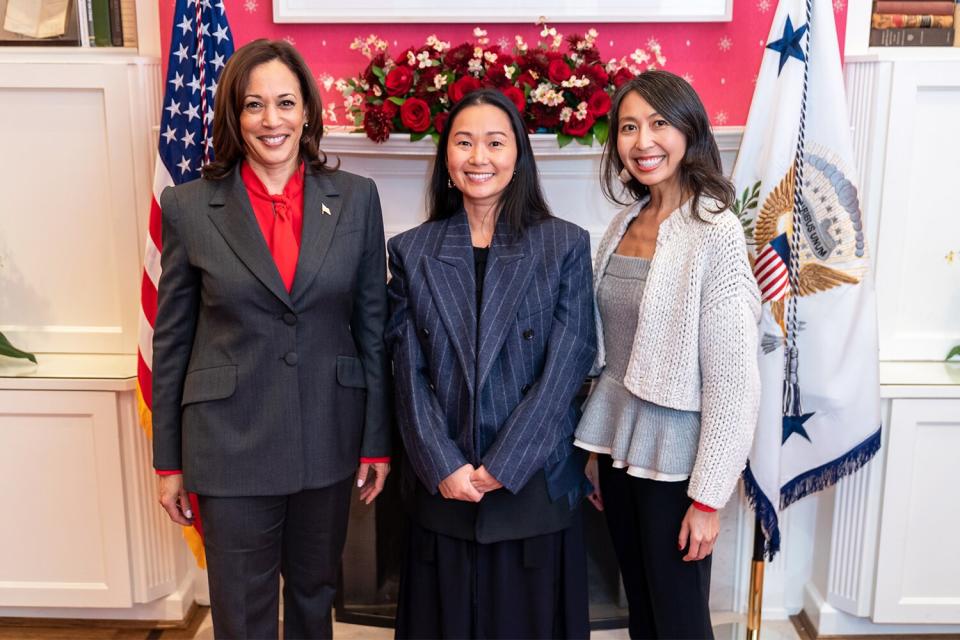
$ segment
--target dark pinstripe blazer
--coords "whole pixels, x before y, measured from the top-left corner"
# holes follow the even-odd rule
[[[291,293],[286,290],[257,223],[238,168],[220,181],[200,179],[165,190],[162,195],[163,227],[162,272],[154,340],[153,399],[154,466],[158,469],[182,469],[187,489],[210,496],[282,495],[331,485],[355,473],[360,455],[374,457],[390,455],[390,432],[388,362],[383,339],[387,310],[383,224],[377,187],[371,180],[340,171],[325,174],[308,170],[304,185],[304,214],[300,252]]]
[[[474,256],[466,214],[462,211],[447,220],[426,223],[391,239],[387,246],[392,279],[388,287],[391,309],[386,339],[394,361],[397,418],[409,462],[422,484],[418,510],[426,527],[484,542],[535,535],[564,527],[573,501],[559,500],[583,490],[583,461],[571,443],[579,412],[572,402],[588,371],[596,350],[589,240],[585,230],[554,217],[536,224],[516,241],[498,224],[490,250],[477,323]],[[437,487],[444,478],[466,463],[485,466],[506,488],[486,495],[478,505],[441,498]]]

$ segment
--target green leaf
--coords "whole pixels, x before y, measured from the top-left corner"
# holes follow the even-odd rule
[[[399,106],[403,104],[405,102],[405,98],[402,98],[397,96],[393,96],[388,98],[388,101]]]
[[[372,66],[372,71],[376,77],[383,81],[385,80],[385,74],[383,69],[376,66]]]
[[[584,146],[592,146],[593,140],[593,136],[592,131],[588,131],[585,135],[574,138],[578,143]]]
[[[598,120],[593,127],[593,133],[600,145],[604,145],[608,139],[609,133],[609,121],[605,120]]]
[[[432,139],[435,144],[439,144],[440,137],[440,133],[433,131],[430,135]]]
[[[413,142],[419,141],[428,135],[426,132],[412,132],[410,135],[410,141]]]
[[[12,345],[6,337],[0,332],[0,356],[4,356],[12,358],[26,359],[36,364],[37,362],[35,355],[18,349]]]
[[[574,138],[566,134],[561,133],[557,133],[557,137],[558,147],[562,148],[568,145],[572,142]]]
[[[956,356],[960,356],[960,345],[955,345],[946,356],[946,360],[949,360]]]

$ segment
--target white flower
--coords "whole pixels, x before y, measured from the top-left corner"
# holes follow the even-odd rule
[[[344,109],[346,110],[350,110],[353,106],[353,101],[351,97],[346,97],[343,102]]]
[[[429,52],[425,51],[417,54],[416,59],[418,62],[418,67],[422,69],[429,67],[433,65],[433,61],[430,57]]]
[[[520,35],[515,36],[516,47],[517,51],[521,53],[526,53],[528,50],[528,46]]]
[[[333,77],[328,74],[322,74],[316,78],[317,80],[324,89],[325,91],[329,91],[333,85],[334,81]]]
[[[426,45],[433,48],[436,52],[442,52],[450,48],[450,43],[439,40],[435,34],[433,34],[428,37],[426,41]]]
[[[515,72],[515,68],[511,65],[503,65],[504,74],[507,80],[512,80]]]
[[[352,106],[359,107],[363,104],[363,96],[359,94],[353,94],[351,97],[352,102]]]
[[[484,45],[489,44],[489,39],[487,36],[487,31],[477,27],[473,29],[473,34],[479,44]]]
[[[338,92],[343,93],[349,89],[352,93],[352,91],[345,80],[341,78],[336,80],[334,86]]]
[[[548,106],[558,106],[564,102],[563,96],[555,91],[549,83],[543,83],[531,92],[530,97],[535,101]]]
[[[573,114],[573,110],[569,107],[564,107],[561,111],[559,117],[560,121],[565,123],[568,122]]]
[[[564,88],[583,87],[590,85],[590,78],[585,75],[580,77],[573,75],[568,79],[561,82],[561,86],[566,87]]]
[[[558,35],[553,36],[553,41],[551,47],[552,49],[557,50],[560,48],[563,42],[563,36],[560,34],[556,34]]]
[[[576,115],[579,120],[583,120],[587,117],[588,113],[588,105],[586,101],[583,101],[577,105]]]
[[[434,85],[437,90],[442,89],[447,83],[447,76],[443,74],[439,74],[434,77]]]
[[[651,56],[644,50],[639,48],[629,55],[631,60],[638,64],[643,64],[648,62]]]
[[[372,89],[372,94],[373,92],[374,96],[378,97],[382,95],[382,91],[379,85],[374,85]]]
[[[416,54],[412,51],[407,51],[407,64],[410,66],[417,66],[417,59]]]
[[[325,111],[324,116],[325,120],[331,123],[335,123],[338,121],[334,104],[330,103]]]
[[[496,63],[498,57],[496,53],[491,51],[489,52],[485,52],[483,56],[484,60],[491,64]]]
[[[483,70],[483,63],[481,59],[477,58],[472,58],[468,64],[468,72],[475,76],[479,76]]]

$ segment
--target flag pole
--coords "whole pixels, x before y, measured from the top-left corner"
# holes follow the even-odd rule
[[[765,544],[760,519],[755,517],[753,549],[748,597],[747,630],[746,636],[747,640],[759,640],[760,634],[764,572],[764,550]]]

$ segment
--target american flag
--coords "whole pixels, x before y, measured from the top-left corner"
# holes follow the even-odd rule
[[[788,263],[789,265],[789,244],[785,232],[772,240],[758,253],[754,268],[754,273],[761,292],[762,302],[779,300],[785,296],[789,288]]]
[[[213,103],[221,71],[234,49],[225,11],[224,0],[212,4],[211,0],[177,0],[175,9],[163,104],[158,149],[141,287],[141,310],[139,334],[137,395],[141,423],[149,437],[152,429],[152,340],[157,308],[157,287],[161,272],[160,254],[162,247],[160,195],[164,188],[199,178],[202,165],[212,159],[212,137]],[[204,565],[202,541],[195,528],[184,528],[184,535],[200,566]]]

